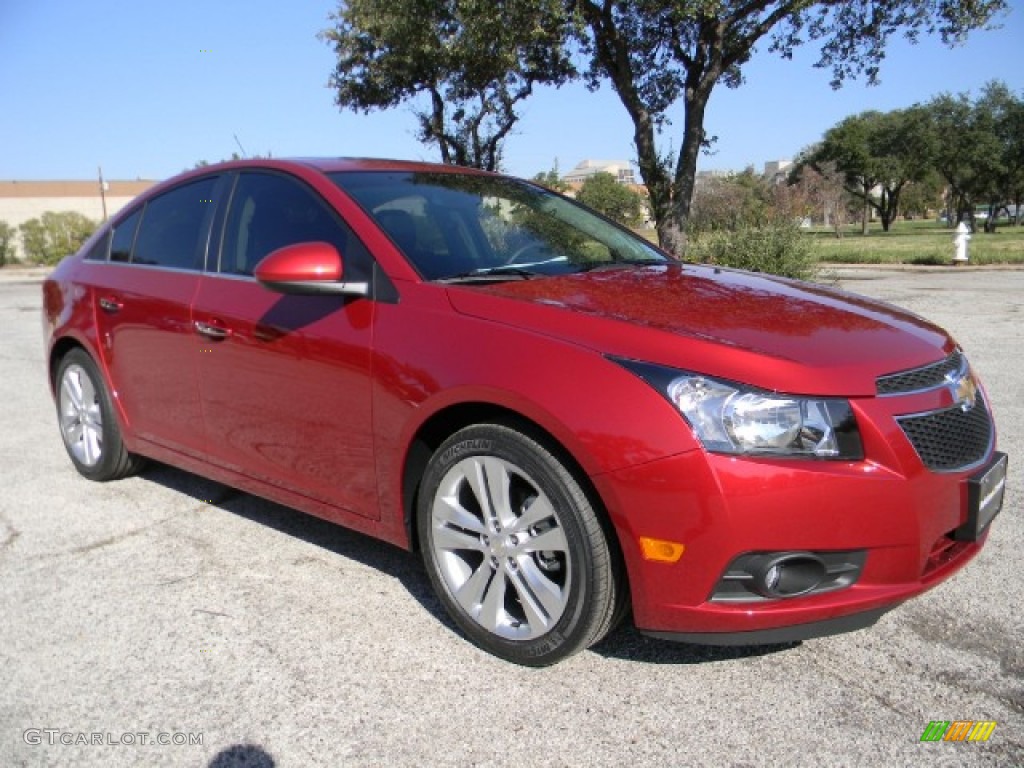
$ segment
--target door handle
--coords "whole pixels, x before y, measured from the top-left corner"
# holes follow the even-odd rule
[[[111,297],[101,297],[98,302],[101,309],[108,313],[112,314],[118,312],[123,307],[123,303],[120,301]]]
[[[214,340],[222,340],[231,335],[231,330],[225,327],[201,321],[194,321],[194,330],[201,335]]]

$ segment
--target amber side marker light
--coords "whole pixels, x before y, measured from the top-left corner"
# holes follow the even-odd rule
[[[684,553],[685,547],[683,544],[671,541],[658,539],[647,537],[639,537],[640,546],[643,557],[647,560],[670,563],[674,563],[678,561]]]

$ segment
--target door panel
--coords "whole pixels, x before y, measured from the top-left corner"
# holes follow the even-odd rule
[[[290,175],[271,172],[240,172],[226,214],[216,274],[202,279],[193,308],[193,319],[203,332],[198,375],[211,458],[234,470],[374,520],[379,518],[371,428],[370,363],[374,301],[361,297],[281,295],[262,286],[251,277],[256,264],[273,250],[300,242],[323,241],[335,246],[344,259],[346,280],[369,281],[373,262],[360,240],[318,193]]]
[[[211,276],[203,278],[192,310],[195,319],[227,330],[223,339],[204,338],[199,357],[199,380],[211,458],[236,471],[364,516],[378,519],[371,425],[370,390],[370,349],[374,302],[362,298],[350,299],[333,296],[287,296],[274,293],[252,280]]]
[[[199,274],[108,264],[96,271],[102,275],[102,286],[93,287],[101,346],[113,386],[115,399],[119,402],[131,429],[138,436],[165,446],[194,453],[202,452],[205,443],[195,367],[196,341],[191,325],[190,306],[198,286]]]

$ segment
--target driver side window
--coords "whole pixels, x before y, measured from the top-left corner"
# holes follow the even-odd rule
[[[226,220],[220,255],[219,271],[223,274],[252,275],[257,264],[271,252],[285,246],[303,242],[320,241],[333,244],[345,260],[346,279],[367,279],[370,269],[370,257],[362,243],[318,194],[296,179],[272,172],[244,172],[237,180]]]

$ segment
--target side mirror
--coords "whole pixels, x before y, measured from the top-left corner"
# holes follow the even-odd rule
[[[333,245],[325,242],[304,242],[283,247],[272,252],[260,261],[255,268],[254,275],[258,281],[268,289],[287,294],[334,294],[364,296],[369,294],[369,284],[365,282],[344,282],[343,277],[343,264],[341,255]]]

